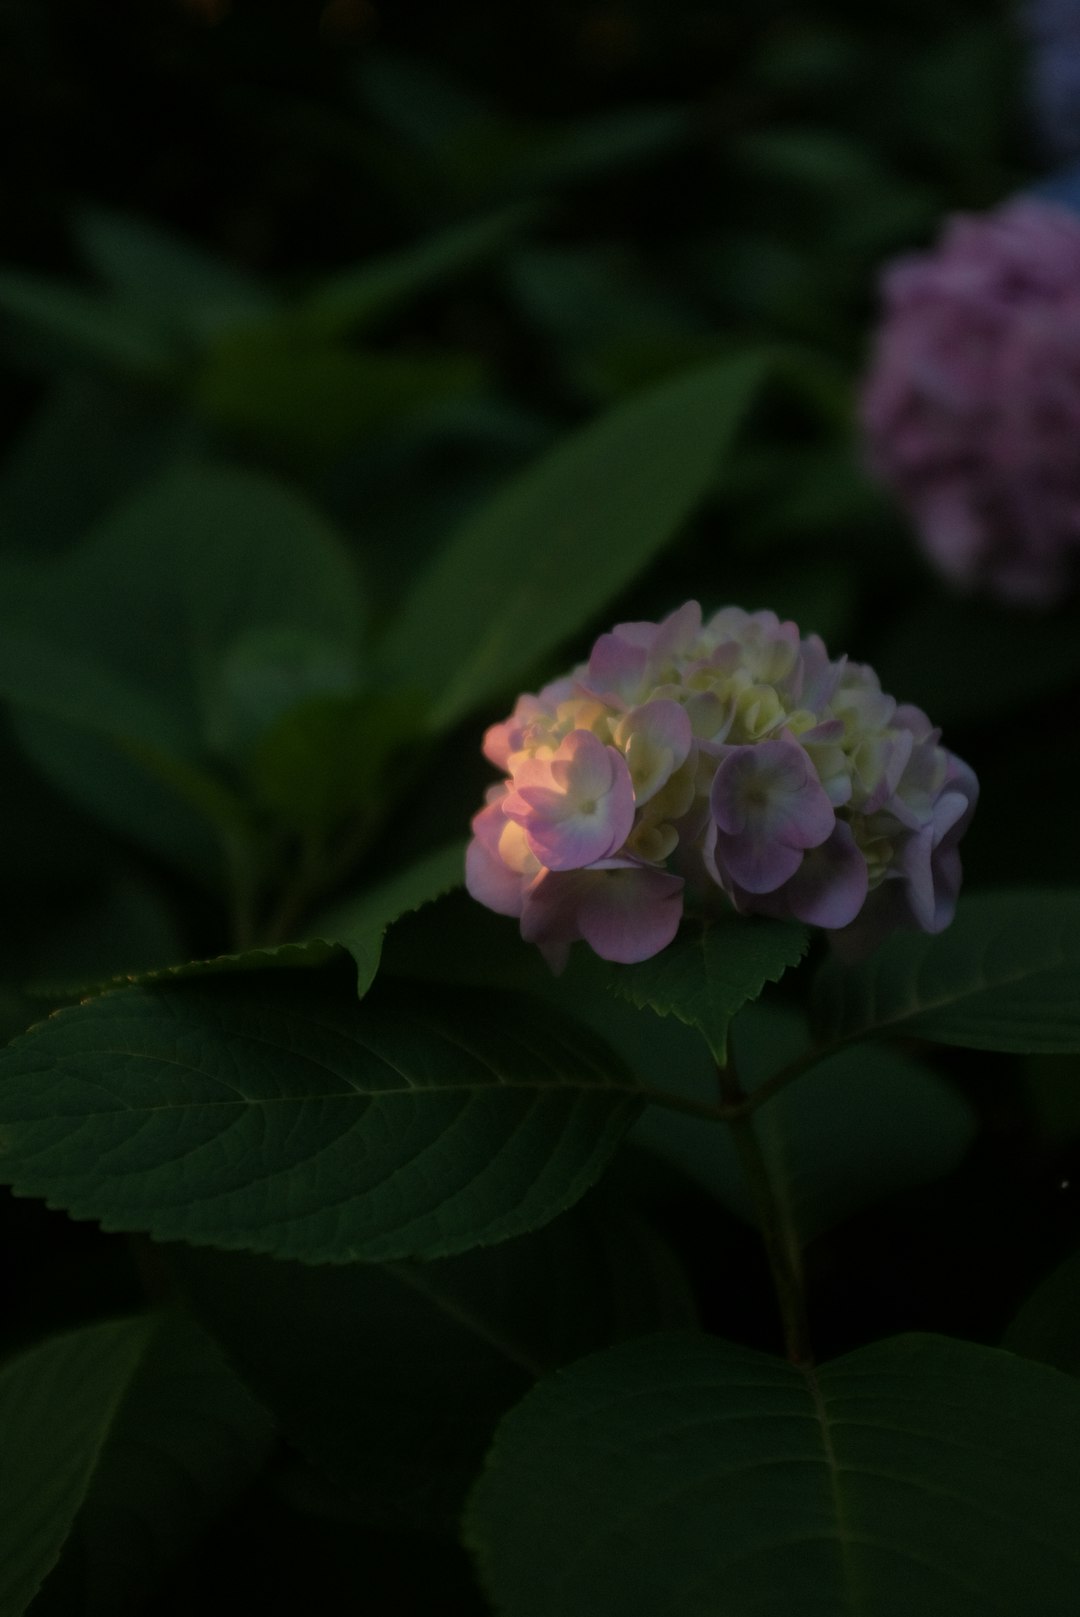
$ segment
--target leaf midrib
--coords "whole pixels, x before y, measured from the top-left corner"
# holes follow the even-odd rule
[[[474,1311],[454,1301],[444,1293],[425,1285],[417,1273],[405,1265],[390,1262],[383,1267],[403,1285],[424,1297],[434,1308],[465,1328],[478,1339],[493,1349],[509,1362],[536,1379],[543,1375],[546,1367],[533,1359],[520,1344],[492,1329],[487,1322]]]
[[[953,1007],[986,992],[1013,986],[1051,971],[1065,969],[1074,964],[1063,952],[1057,959],[1043,961],[1037,966],[1001,976],[992,981],[982,980],[977,985],[952,996],[944,995],[919,1004],[913,1009],[909,1006],[897,1013],[877,1020],[865,1021],[843,1034],[830,1049],[874,1033],[943,1009]],[[912,986],[915,992],[925,961],[925,956],[916,967],[916,981]],[[873,1002],[876,1007],[878,999],[876,983],[873,992]],[[978,969],[982,974],[984,968],[981,962]]]
[[[814,1415],[819,1425],[836,1527],[835,1537],[840,1561],[842,1578],[850,1611],[854,1614],[863,1610],[856,1583],[852,1540],[843,1502],[840,1480],[840,1469],[833,1444],[827,1408],[822,1388],[815,1367],[811,1366],[800,1366],[812,1401]]]
[[[519,1090],[542,1095],[556,1090],[610,1092],[633,1099],[648,1100],[650,1094],[635,1083],[603,1078],[588,1081],[562,1075],[546,1080],[521,1081],[497,1076],[490,1080],[458,1081],[436,1084],[404,1081],[402,1085],[366,1090],[352,1085],[328,1092],[308,1091],[263,1097],[241,1095],[231,1099],[207,1100],[170,1100],[152,1104],[125,1105],[90,1114],[84,1110],[69,1112],[50,1109],[47,1118],[29,1121],[60,1120],[68,1117],[138,1115],[160,1111],[269,1106],[317,1101],[356,1099],[375,1102],[380,1098],[413,1095],[472,1095],[500,1090]],[[144,1062],[175,1066],[195,1077],[223,1085],[227,1082],[218,1076],[165,1056],[149,1056],[146,1051],[99,1048],[92,1053],[97,1056],[125,1056]],[[94,1082],[80,1073],[76,1080],[85,1085]],[[53,1068],[54,1076],[63,1076],[59,1068]]]

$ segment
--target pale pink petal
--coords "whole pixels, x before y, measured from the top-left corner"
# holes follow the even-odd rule
[[[672,699],[658,699],[632,709],[618,724],[616,738],[624,749],[634,788],[635,800],[639,806],[651,800],[664,786],[689,755],[693,737],[690,718],[682,704]]]
[[[472,897],[499,914],[517,917],[522,913],[524,891],[531,878],[509,869],[499,856],[497,850],[491,843],[491,830],[497,825],[500,830],[505,823],[499,805],[492,805],[473,818],[474,836],[466,851],[465,870],[466,889]]]
[[[605,746],[591,731],[570,731],[550,761],[531,760],[515,773],[515,788],[503,803],[506,816],[521,825],[530,846],[540,863],[554,871],[578,870],[619,850],[631,832],[635,814],[633,787],[626,761],[615,747]]]
[[[859,912],[866,899],[868,890],[868,872],[866,862],[849,827],[838,821],[832,833],[821,846],[805,853],[799,869],[783,889],[791,914],[806,923],[833,929],[847,926]]]
[[[650,958],[671,943],[677,932],[683,909],[683,880],[655,869],[638,868],[584,873],[594,878],[581,899],[578,911],[578,924],[583,938],[601,958],[620,963],[634,963]]]
[[[594,646],[581,682],[590,693],[619,707],[633,705],[643,681],[648,660],[647,650],[616,634],[606,634],[599,637]]]

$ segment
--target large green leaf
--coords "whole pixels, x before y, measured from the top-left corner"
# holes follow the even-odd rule
[[[1030,889],[975,894],[962,900],[954,923],[940,935],[901,933],[890,938],[859,966],[828,962],[815,984],[812,1008],[817,1033],[828,1044],[880,1034],[903,1034],[971,1048],[1021,1052],[1080,1051],[1080,891]]]
[[[432,725],[445,727],[507,688],[582,625],[670,540],[707,492],[764,370],[759,360],[740,358],[693,371],[648,391],[582,429],[514,481],[458,532],[411,594],[384,647],[387,665],[403,683],[420,685],[433,695]]]
[[[855,1212],[894,1193],[941,1178],[959,1165],[975,1134],[975,1119],[964,1100],[916,1059],[881,1045],[843,1050],[810,1069],[754,1113],[754,1127],[765,1156],[789,1250],[796,1251]],[[696,1121],[663,1108],[650,1108],[635,1127],[633,1138],[671,1161],[748,1222],[757,1221],[738,1156],[728,1130],[702,1127]],[[744,1087],[751,1092],[774,1072],[803,1054],[809,1045],[800,1017],[779,1007],[756,1005],[745,1010],[732,1033],[733,1052]]]
[[[285,1436],[346,1491],[354,1508],[369,1520],[451,1528],[498,1420],[544,1371],[603,1344],[666,1326],[694,1324],[693,1306],[677,1264],[649,1227],[601,1190],[539,1231],[452,1259],[377,1265],[309,1266],[244,1255],[175,1247],[170,1258],[188,1299],[280,1421]]]
[[[809,928],[797,922],[768,920],[732,916],[686,924],[673,944],[648,961],[613,970],[609,979],[615,992],[640,1007],[648,1006],[661,1015],[672,1015],[703,1033],[716,1062],[726,1064],[729,1026],[737,1011],[760,994],[767,983],[778,981],[786,969],[799,963],[809,944]]]
[[[248,1485],[267,1459],[274,1436],[273,1423],[224,1361],[219,1350],[199,1327],[181,1315],[165,1315],[157,1322],[113,1416],[82,1506],[58,1563],[32,1607],[33,1617],[79,1612],[82,1617],[106,1617],[143,1610],[169,1568]]]
[[[380,990],[361,1003],[340,973],[268,973],[124,990],[60,1012],[0,1053],[0,1177],[16,1189],[114,1230],[144,1230],[156,1238],[263,1252],[317,1263],[443,1256],[506,1239],[543,1224],[577,1200],[600,1175],[646,1094],[605,1045],[569,1019],[522,996]]]
[[[4,1507],[0,1517],[0,1612],[5,1617],[20,1617],[55,1563],[86,1493],[126,1388],[151,1337],[152,1323],[141,1319],[91,1326],[53,1339],[9,1362],[0,1372],[0,1425],[3,1429],[0,1463]]]
[[[986,1617],[1038,1610],[1039,1617],[1073,1617],[1080,1589],[1080,1546],[1076,1531],[1076,1452],[1080,1437],[1080,1387],[1059,1373],[993,1349],[935,1337],[907,1336],[866,1347],[814,1371],[703,1336],[651,1338],[604,1351],[546,1379],[505,1419],[467,1513],[466,1530],[488,1588],[504,1617],[634,1617],[642,1611],[694,1617]]]

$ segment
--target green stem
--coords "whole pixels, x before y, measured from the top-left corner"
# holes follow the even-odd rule
[[[747,1097],[731,1064],[718,1069],[724,1112],[743,1171],[764,1245],[782,1320],[787,1357],[794,1365],[807,1366],[813,1363],[798,1255],[789,1240],[781,1207],[769,1174],[768,1166],[749,1113]]]
[[[739,1104],[743,1115],[748,1115],[769,1100],[789,1084],[840,1048],[838,1044],[834,1046],[815,1047],[807,1051],[787,1064],[748,1094],[741,1091],[742,1100]]]

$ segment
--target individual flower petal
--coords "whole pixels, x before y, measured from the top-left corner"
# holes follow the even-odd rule
[[[967,795],[960,791],[945,791],[934,805],[931,820],[903,844],[898,864],[907,881],[907,900],[918,927],[932,933],[940,931],[952,920],[955,905],[954,878],[957,874],[953,855],[958,829],[971,809]]]
[[[496,913],[517,917],[522,914],[524,890],[538,868],[534,860],[534,869],[530,871],[507,864],[499,851],[506,829],[517,830],[504,816],[501,797],[481,810],[472,820],[473,838],[466,851],[465,872],[466,888],[470,895]]]
[[[633,787],[626,762],[616,748],[604,745],[590,730],[571,730],[549,760],[526,760],[514,773],[513,786],[502,807],[506,816],[522,826],[530,848],[543,865],[554,871],[578,869],[616,852],[628,838],[634,822]]]
[[[683,882],[680,878],[627,861],[611,861],[606,868],[546,874],[530,888],[522,914],[522,937],[549,949],[557,949],[583,938],[601,958],[620,963],[634,963],[651,957],[674,940],[681,917]]]
[[[648,649],[616,633],[599,636],[588,663],[581,676],[581,683],[590,694],[619,707],[628,707],[636,701],[643,686],[648,660]]]
[[[649,702],[633,709],[618,722],[614,734],[616,743],[623,751],[633,784],[635,800],[639,807],[654,797],[687,759],[692,743],[691,722],[684,708],[677,700],[664,699]]]
[[[750,893],[768,893],[791,877],[800,864],[802,851],[817,846],[828,837],[835,823],[835,811],[806,753],[792,739],[778,739],[730,749],[717,768],[710,796],[710,807],[715,829],[712,855],[719,873]]]
[[[629,867],[591,874],[596,878],[584,895],[578,909],[578,922],[582,937],[601,958],[620,963],[635,963],[650,958],[674,940],[682,915],[684,881],[680,878],[649,867]]]
[[[838,821],[829,837],[820,846],[805,853],[800,867],[783,890],[792,916],[809,924],[835,929],[847,926],[859,912],[866,900],[868,889],[867,865],[848,824]]]

